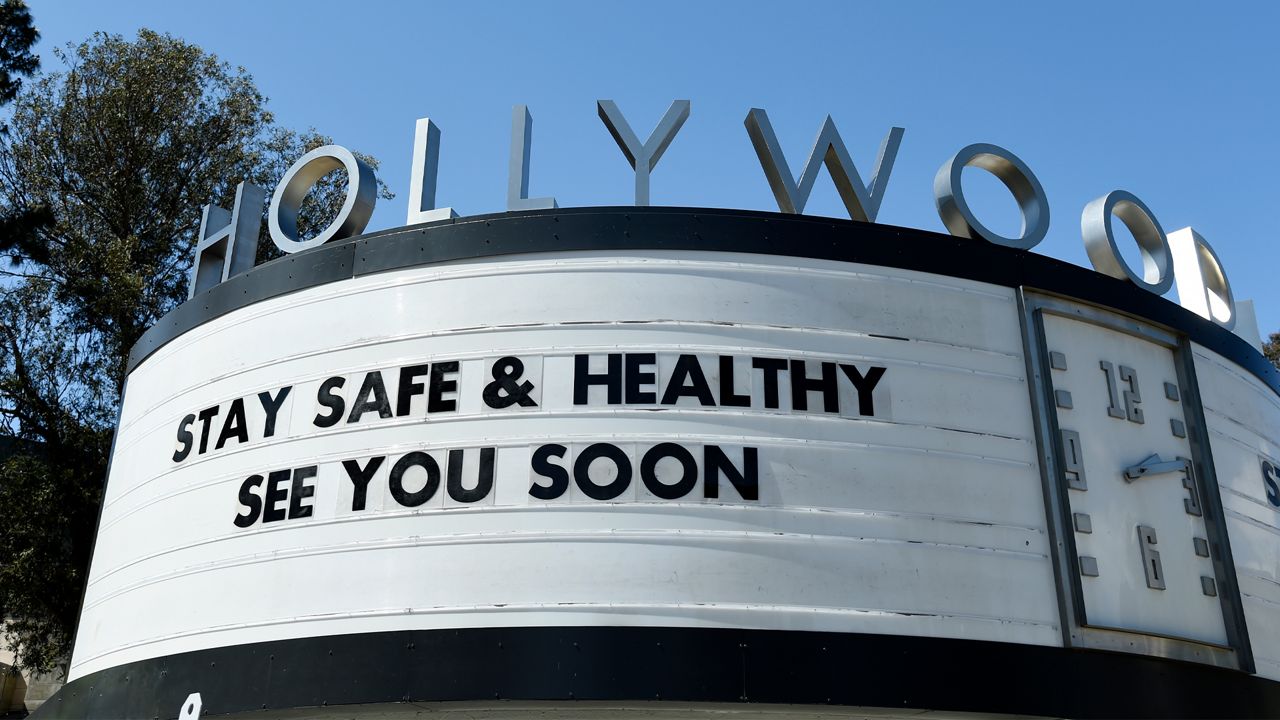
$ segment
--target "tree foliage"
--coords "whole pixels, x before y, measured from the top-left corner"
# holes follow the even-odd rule
[[[1278,368],[1280,368],[1280,332],[1271,334],[1263,346],[1264,354],[1269,361]]]
[[[6,0],[0,7],[0,104],[6,104],[15,98],[22,86],[22,76],[29,76],[39,68],[39,59],[30,51],[40,35],[33,25],[29,10],[22,0]]]
[[[0,249],[7,259],[0,299],[0,435],[15,438],[17,449],[0,461],[0,503],[8,518],[0,527],[0,558],[11,558],[0,569],[0,617],[8,617],[10,639],[21,665],[44,672],[67,659],[92,545],[98,505],[129,350],[146,329],[185,298],[202,205],[213,203],[230,208],[237,182],[243,179],[271,190],[288,165],[308,150],[331,141],[313,130],[298,132],[278,127],[249,74],[180,39],[143,29],[134,40],[101,33],[56,53],[64,69],[38,77],[15,95],[8,133],[0,138]],[[320,182],[304,204],[298,225],[305,235],[328,224],[343,200],[346,177],[339,171]],[[0,60],[6,37],[0,32]]]

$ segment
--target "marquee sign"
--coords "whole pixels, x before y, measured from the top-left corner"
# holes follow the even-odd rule
[[[206,207],[190,300],[149,330],[133,351],[68,685],[42,713],[68,717],[227,714],[343,703],[358,712],[383,702],[597,701],[603,717],[637,702],[671,718],[699,703],[878,706],[1066,716],[1265,715],[1280,711],[1280,434],[1280,376],[1232,332],[1231,290],[1210,248],[1189,229],[1168,237],[1138,198],[1118,190],[1086,208],[1083,234],[1098,273],[1028,254],[1049,222],[1042,189],[1020,159],[992,145],[966,147],[939,172],[937,202],[951,236],[873,224],[903,132],[890,131],[870,181],[863,184],[829,119],[798,181],[793,179],[762,110],[745,122],[783,214],[705,209],[558,208],[554,198],[528,199],[529,114],[516,108],[509,213],[466,219],[433,205],[439,129],[421,120],[410,220],[437,220],[360,237],[373,206],[373,175],[341,147],[317,148],[289,169],[270,204],[270,234],[289,256],[236,274],[256,242],[261,191],[242,184],[232,213]],[[1026,222],[1019,238],[992,237],[965,206],[958,167],[992,170],[1020,201]],[[600,102],[601,117],[636,170],[638,205],[644,205],[650,174],[690,112],[678,102],[643,144],[612,103]],[[298,238],[295,210],[312,183],[338,165],[348,168],[348,203],[315,239]],[[824,162],[856,222],[799,216]],[[1110,231],[1113,216],[1130,226],[1149,264],[1140,273],[1122,264]],[[1189,263],[1203,303],[1189,311],[1157,297]],[[1062,692],[1063,677],[1097,692]]]

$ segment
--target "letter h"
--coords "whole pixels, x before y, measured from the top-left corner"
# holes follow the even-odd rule
[[[261,214],[265,201],[265,190],[246,182],[242,182],[237,186],[232,213],[213,204],[204,205],[188,292],[188,299],[215,286],[230,277],[251,269],[254,265],[262,219]]]

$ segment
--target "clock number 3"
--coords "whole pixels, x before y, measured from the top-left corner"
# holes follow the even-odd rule
[[[1118,381],[1115,367],[1110,361],[1100,361],[1100,367],[1106,378],[1109,403],[1107,413],[1111,417],[1127,420],[1134,423],[1144,424],[1143,410],[1138,406],[1142,403],[1136,370],[1123,365],[1119,366]],[[1127,389],[1120,391],[1120,383],[1127,385]],[[1123,398],[1123,409],[1121,405],[1121,398]]]

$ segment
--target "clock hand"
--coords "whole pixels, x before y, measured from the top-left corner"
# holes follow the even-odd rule
[[[1124,478],[1127,483],[1149,476],[1186,470],[1190,467],[1188,461],[1184,458],[1168,461],[1162,461],[1158,454],[1153,454],[1138,464],[1124,469]]]

